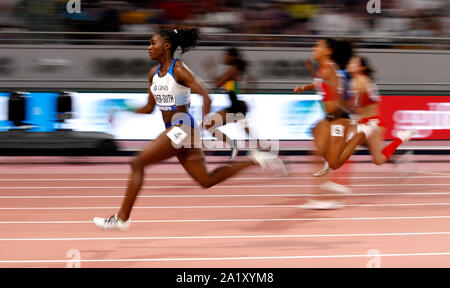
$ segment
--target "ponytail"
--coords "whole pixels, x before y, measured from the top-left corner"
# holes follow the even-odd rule
[[[372,68],[367,58],[363,57],[359,57],[360,59],[361,66],[365,67],[364,71],[362,72],[366,75],[370,78],[371,78],[375,71]]]
[[[332,39],[333,38],[325,38],[324,40],[326,41],[327,45],[332,51],[330,58],[338,65],[341,70],[345,70],[347,65],[349,61],[353,55],[353,52],[352,43],[348,41]]]
[[[197,28],[168,28],[163,30],[159,33],[164,39],[172,44],[171,48],[171,52],[173,55],[177,48],[180,47],[182,53],[184,53],[195,47],[199,38],[199,33]]]
[[[348,63],[353,55],[353,49],[352,44],[351,42],[342,40],[337,42],[337,50],[334,56],[334,60],[336,64],[340,67],[341,70],[345,70],[347,66]]]

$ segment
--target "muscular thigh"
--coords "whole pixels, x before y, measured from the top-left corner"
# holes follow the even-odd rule
[[[314,142],[319,155],[324,155],[327,148],[327,145],[330,133],[329,132],[330,130],[329,121],[325,119],[321,121],[320,121],[312,130],[314,138]]]
[[[198,181],[203,179],[207,179],[209,177],[206,164],[206,160],[204,154],[202,150],[197,148],[191,149],[185,149],[180,152],[177,157],[183,167],[189,175],[193,178]]]
[[[367,142],[365,142],[371,153],[372,154],[376,153],[380,153],[383,147],[383,143],[384,139],[383,137],[385,130],[385,128],[383,127],[379,127],[378,131],[374,131],[366,141]]]
[[[166,134],[167,130],[161,134],[154,140],[149,142],[145,145],[143,150],[138,153],[136,157],[144,167],[152,163],[156,163],[176,155],[179,149],[175,148],[171,143],[171,141]]]
[[[197,146],[201,145],[199,131],[186,125],[180,125],[178,126],[174,126],[167,129],[154,140],[148,143],[144,148],[137,156],[139,160],[144,166],[164,160],[181,154],[185,151],[196,147]]]
[[[346,137],[348,134],[347,130],[349,130],[350,126],[350,121],[347,119],[339,119],[334,121],[330,122],[330,126],[329,135],[330,135],[327,152],[328,157],[332,156],[331,157],[339,155],[343,148],[346,142]]]

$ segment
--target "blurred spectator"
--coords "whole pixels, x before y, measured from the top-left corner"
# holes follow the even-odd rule
[[[18,3],[22,0],[4,0],[0,2],[0,29],[4,29],[24,27],[25,25],[22,18],[17,15],[18,11],[17,7],[19,7]]]
[[[199,0],[195,1],[185,0],[113,0],[107,1],[81,0],[81,13],[69,14],[66,9],[67,0],[0,0],[0,30],[9,29],[16,29],[48,31],[70,31],[135,32],[148,33],[155,30],[157,26],[162,24],[195,25],[200,26],[203,32],[221,32],[263,34],[345,35],[360,36],[369,35],[386,36],[449,37],[449,9],[448,0],[381,0],[381,14],[369,14],[365,8],[369,0]]]
[[[352,15],[343,8],[334,7],[332,8],[320,9],[319,13],[315,14],[308,23],[308,27],[311,34],[328,35],[349,35],[360,34],[359,31],[362,27],[359,26],[356,19],[354,19]]]
[[[188,23],[195,25],[200,25],[202,28],[202,32],[239,32],[240,28],[243,23],[244,18],[243,11],[239,8],[233,6],[235,5],[224,6],[226,5],[216,5],[216,10],[197,10],[198,14],[194,15]],[[220,4],[220,2],[216,1],[216,4]]]

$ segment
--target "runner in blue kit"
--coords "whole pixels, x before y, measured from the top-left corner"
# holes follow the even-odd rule
[[[125,230],[129,229],[131,211],[143,183],[144,177],[144,168],[152,164],[158,163],[171,157],[176,156],[189,175],[203,187],[208,188],[217,184],[245,168],[258,164],[264,168],[268,167],[274,169],[284,169],[283,164],[277,156],[269,152],[251,151],[249,161],[232,163],[218,167],[211,172],[207,170],[205,158],[201,145],[200,133],[192,116],[188,113],[191,91],[200,95],[203,99],[204,116],[209,113],[211,101],[207,91],[191,71],[181,60],[174,58],[175,51],[180,46],[182,54],[195,46],[198,38],[198,30],[194,28],[181,28],[179,29],[165,29],[152,36],[148,49],[150,58],[157,61],[159,65],[154,66],[149,73],[148,101],[146,105],[134,112],[148,114],[152,113],[157,104],[161,111],[166,130],[154,140],[148,143],[144,148],[131,162],[131,174],[120,210],[116,214],[106,218],[95,217],[93,221],[100,228],[104,230]]]

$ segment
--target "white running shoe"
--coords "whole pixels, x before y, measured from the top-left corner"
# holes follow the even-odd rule
[[[302,209],[313,210],[331,210],[340,209],[344,207],[345,206],[341,203],[337,201],[333,200],[316,200],[308,199],[306,203],[298,207]]]
[[[287,175],[287,172],[285,168],[284,164],[282,160],[278,158],[278,156],[272,153],[268,152],[261,151],[255,150],[251,150],[249,154],[249,156],[253,161],[254,163],[259,165],[263,170],[267,170],[275,172],[278,172],[284,175]]]
[[[118,218],[117,214],[116,214],[107,218],[103,218],[97,217],[94,218],[93,221],[97,227],[103,230],[115,230],[124,231],[128,230],[128,229],[130,225],[130,219],[126,220],[128,221],[123,221]]]
[[[328,181],[320,185],[320,189],[332,192],[336,192],[342,194],[351,194],[352,192],[352,190],[348,187],[344,185],[336,183],[331,181]]]
[[[400,183],[406,179],[417,171],[417,165],[414,161],[413,156],[414,155],[413,151],[408,151],[402,155],[397,158],[394,163],[395,165],[395,170],[398,174],[400,177],[398,178]]]
[[[416,131],[412,130],[405,130],[401,131],[397,131],[397,137],[400,138],[403,142],[404,143],[408,141],[412,138],[412,136],[416,134]]]
[[[400,164],[410,163],[413,162],[413,158],[414,152],[411,150],[408,151],[402,155],[399,155],[397,159],[396,159],[394,163],[399,165]]]
[[[329,166],[328,162],[326,161],[322,169],[321,169],[313,174],[314,177],[320,177],[325,175],[331,171],[332,170]]]
[[[238,148],[234,147],[233,146],[231,153],[229,161],[233,161],[238,154]]]

